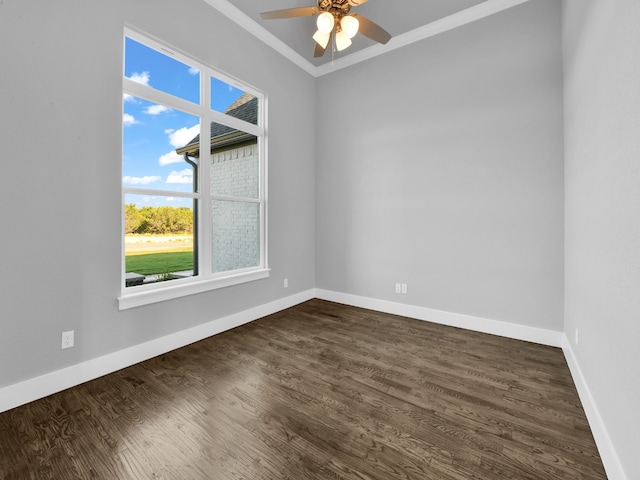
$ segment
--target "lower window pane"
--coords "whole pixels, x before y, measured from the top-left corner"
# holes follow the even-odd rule
[[[260,244],[259,237],[260,221],[259,204],[239,201],[224,201],[214,200],[212,204],[213,226],[213,235],[212,268],[214,273],[223,272],[251,267],[260,266]]]
[[[126,194],[125,199],[125,283],[127,287],[193,276],[196,262],[194,243],[194,199]]]

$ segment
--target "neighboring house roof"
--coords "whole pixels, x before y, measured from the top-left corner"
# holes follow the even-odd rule
[[[256,139],[255,135],[249,134],[240,130],[213,122],[211,125],[210,138],[211,136],[211,151],[231,145]],[[258,99],[251,94],[245,93],[226,109],[224,113],[230,116],[247,122],[256,125],[258,112]],[[181,154],[187,153],[189,156],[199,157],[199,134],[183,147],[176,149],[176,153]]]

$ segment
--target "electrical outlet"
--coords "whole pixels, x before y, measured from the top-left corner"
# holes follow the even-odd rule
[[[289,284],[288,280],[286,277],[284,280],[284,288],[288,288]]]
[[[401,284],[401,293],[403,294],[407,294],[407,284]]]
[[[401,285],[400,283],[396,283],[395,286],[395,293],[401,293]]]
[[[61,349],[73,348],[74,344],[74,332],[73,330],[65,332],[62,332],[61,339]]]
[[[576,347],[579,343],[579,331],[576,327],[575,332],[575,341]]]

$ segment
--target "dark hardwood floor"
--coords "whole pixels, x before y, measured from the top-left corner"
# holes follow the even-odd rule
[[[185,479],[278,479],[438,479],[605,479],[606,475],[561,350],[317,300],[313,300],[290,309],[38,401],[0,414],[0,477],[4,479]]]

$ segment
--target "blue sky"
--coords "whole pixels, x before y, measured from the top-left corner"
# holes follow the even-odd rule
[[[188,192],[192,191],[192,169],[174,150],[186,144],[199,133],[199,118],[195,116],[125,94],[123,101],[123,186]],[[199,102],[200,71],[128,38],[125,45],[125,77],[135,81],[195,103]],[[212,110],[223,111],[241,95],[242,91],[213,77],[209,82],[211,86]],[[136,203],[139,207],[145,205],[160,205],[191,206],[192,200],[173,197],[136,196],[127,197],[126,203]]]

